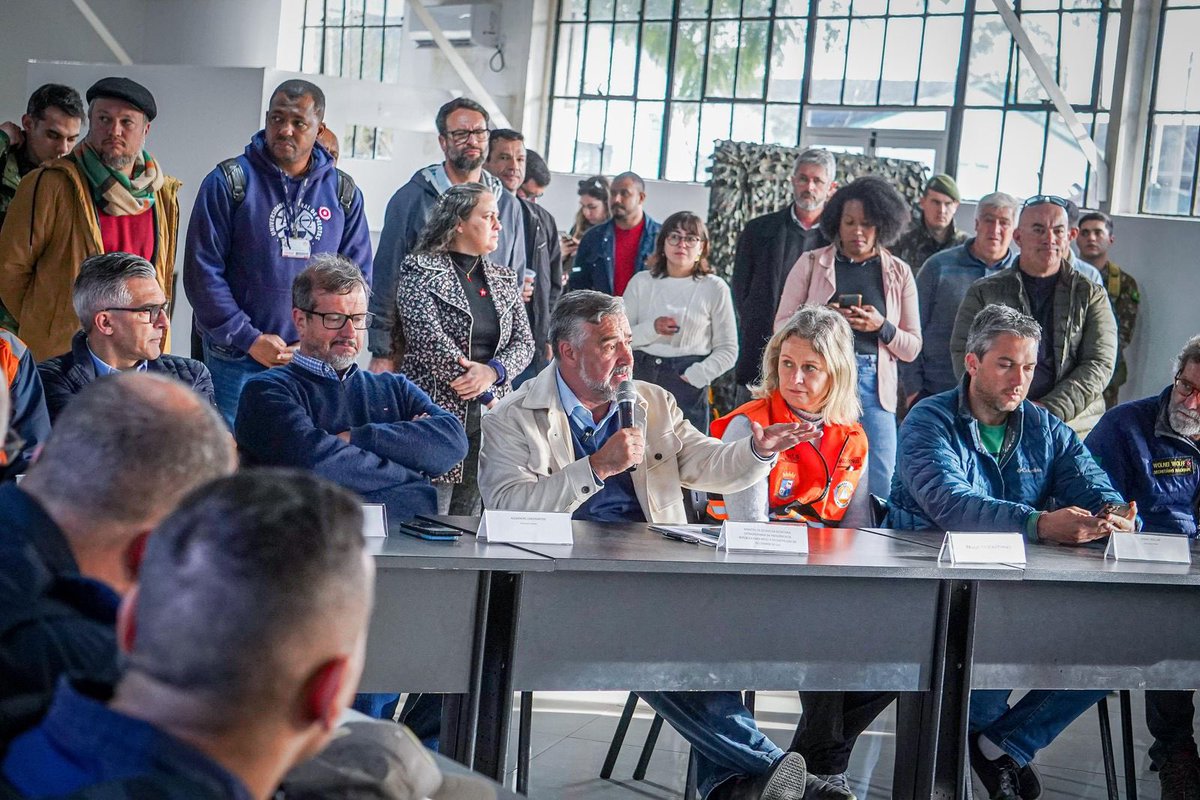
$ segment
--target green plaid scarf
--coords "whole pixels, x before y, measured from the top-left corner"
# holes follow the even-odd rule
[[[143,150],[135,160],[132,177],[126,176],[122,171],[113,169],[104,164],[99,153],[88,144],[75,149],[73,156],[82,169],[88,181],[94,201],[100,211],[112,216],[120,216],[140,214],[153,206],[156,191],[163,185],[164,178],[150,154]]]

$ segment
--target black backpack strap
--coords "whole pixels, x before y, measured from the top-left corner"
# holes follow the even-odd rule
[[[344,214],[348,214],[353,203],[356,191],[356,185],[353,179],[350,175],[337,168],[337,187],[339,202],[342,208]]]
[[[244,200],[246,195],[247,177],[238,157],[233,157],[220,162],[218,167],[223,173],[233,200],[235,210]]]

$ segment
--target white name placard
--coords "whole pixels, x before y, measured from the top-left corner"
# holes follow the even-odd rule
[[[382,504],[364,503],[362,509],[364,516],[364,524],[363,535],[368,538],[377,537],[387,537],[386,507]]]
[[[1018,564],[1022,565],[1026,564],[1025,540],[1022,534],[1015,532],[947,532],[938,556],[938,562],[947,561],[952,564]]]
[[[513,511],[485,510],[477,534],[478,539],[495,543],[540,544],[550,544],[573,545],[573,538],[570,513],[548,513]]]
[[[26,476],[25,472],[20,474],[17,474],[14,478],[16,484],[19,485],[23,480]]]
[[[808,554],[808,525],[786,523],[735,522],[724,521],[716,548],[728,551],[740,551],[801,554]]]
[[[1120,560],[1160,562],[1190,564],[1189,538],[1184,535],[1135,533],[1118,531],[1111,533],[1104,557]]]

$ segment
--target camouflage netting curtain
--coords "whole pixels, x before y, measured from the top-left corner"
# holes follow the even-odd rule
[[[746,223],[753,218],[782,208],[793,201],[790,177],[796,158],[803,148],[725,140],[717,143],[712,158],[709,206],[707,220],[710,238],[710,262],[717,273],[728,279],[732,270],[737,239]],[[844,184],[862,175],[872,174],[887,178],[913,206],[919,198],[926,176],[927,168],[916,162],[835,152],[838,184]],[[715,409],[720,415],[732,409],[733,379],[731,371],[717,379],[712,386]]]

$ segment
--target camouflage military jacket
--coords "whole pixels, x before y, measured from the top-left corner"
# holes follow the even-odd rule
[[[1127,381],[1127,369],[1124,352],[1132,338],[1140,303],[1140,293],[1136,280],[1110,260],[1101,271],[1107,293],[1117,321],[1119,346],[1115,372],[1110,387],[1119,387]]]
[[[915,276],[926,260],[933,255],[943,250],[963,244],[967,238],[967,234],[958,230],[951,221],[950,233],[945,242],[940,242],[930,233],[921,216],[917,215],[913,219],[909,228],[891,249],[892,253],[907,263]]]

